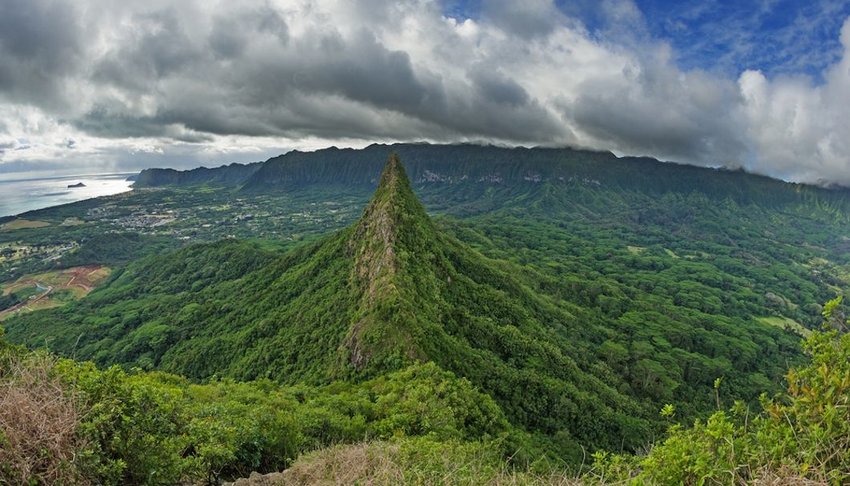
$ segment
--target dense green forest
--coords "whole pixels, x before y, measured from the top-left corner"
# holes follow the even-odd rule
[[[635,293],[640,284],[627,281],[596,296],[580,278],[553,278],[509,261],[490,259],[437,229],[415,195],[396,156],[388,161],[375,194],[358,223],[332,236],[279,256],[256,245],[232,240],[188,248],[164,257],[153,256],[116,273],[111,282],[88,298],[64,308],[25,315],[8,322],[9,337],[16,342],[45,343],[50,350],[107,365],[115,363],[178,373],[199,381],[222,375],[241,380],[268,378],[284,383],[321,383],[340,378],[363,379],[419,361],[431,361],[467,379],[497,400],[512,422],[552,443],[551,450],[568,463],[580,463],[584,448],[637,450],[661,429],[656,412],[663,403],[672,402],[689,417],[710,409],[710,387],[716,377],[727,376],[735,398],[754,400],[762,390],[779,391],[774,383],[797,354],[795,334],[751,320],[733,319],[751,310],[719,302],[714,308],[682,308],[670,291]],[[706,299],[711,295],[700,295],[698,263],[684,271],[696,281],[693,298]],[[674,283],[685,273],[668,277]]]
[[[25,214],[54,225],[0,235],[0,244],[58,246],[69,236],[77,245],[59,260],[31,259],[0,267],[11,278],[34,270],[97,263],[115,267],[109,281],[83,299],[58,308],[22,314],[3,322],[9,340],[94,365],[14,351],[17,361],[48,360],[62,386],[93,394],[78,377],[85,370],[95,383],[113,375],[131,395],[145,388],[174,415],[153,422],[166,428],[158,439],[176,444],[157,459],[126,458],[102,445],[76,473],[115,482],[168,484],[178,477],[213,481],[288,468],[301,453],[341,442],[348,444],[307,455],[296,467],[308,468],[354,454],[387,454],[398,471],[414,471],[429,482],[455,459],[476,464],[470,480],[542,482],[584,470],[587,482],[640,477],[652,483],[692,481],[689,458],[660,477],[667,454],[700,455],[682,449],[711,432],[703,420],[725,420],[723,430],[741,436],[752,433],[737,415],[713,413],[734,402],[736,412],[789,403],[764,401],[782,392],[786,370],[806,363],[798,342],[820,326],[825,302],[849,286],[846,192],[789,184],[739,172],[703,169],[580,151],[459,146],[395,145],[411,176],[395,156],[381,169],[388,147],[294,153],[246,168],[234,166],[157,180],[153,170],[134,194]],[[424,394],[429,388],[458,390],[460,404],[431,403],[442,414],[412,426],[427,409],[346,408],[355,395],[380,405]],[[205,405],[217,410],[209,419],[232,443],[201,446],[191,421]],[[314,406],[333,401],[337,418],[322,418],[321,431],[300,429]],[[286,431],[262,422],[249,410],[255,405],[289,413]],[[170,223],[141,230],[115,225],[145,217],[151,206]],[[671,428],[670,439],[643,456],[647,446],[665,435],[671,421],[690,423],[699,418],[695,428]],[[142,479],[160,461],[168,467],[167,480]],[[751,448],[747,461],[764,466],[767,456]],[[146,426],[141,415],[121,425],[131,428]],[[202,450],[223,456],[215,466]],[[838,340],[816,333],[808,342]],[[440,449],[456,454],[441,463]],[[420,375],[430,380],[414,392]],[[62,226],[71,217],[86,224]]]
[[[184,480],[215,484],[219,479],[246,476],[253,471],[273,471],[285,468],[302,452],[335,444],[409,436],[425,437],[434,441],[493,441],[505,451],[529,439],[513,430],[496,403],[467,382],[431,364],[416,365],[358,384],[339,382],[320,387],[299,386],[281,387],[267,380],[244,383],[218,379],[203,385],[194,385],[182,377],[160,373],[127,373],[117,367],[99,370],[91,364],[57,359],[43,353],[28,353],[0,341],[0,433],[0,482],[6,484],[176,484]],[[45,418],[50,420],[40,428],[34,423]]]
[[[467,381],[432,364],[418,364],[360,383],[337,381],[324,386],[281,386],[268,380],[240,383],[223,378],[196,385],[182,377],[158,372],[125,371],[116,366],[105,369],[9,345],[0,331],[0,479],[5,484],[215,484],[254,472],[285,471],[238,482],[245,485],[341,483],[358,484],[845,484],[850,478],[850,411],[850,336],[839,298],[832,301],[824,309],[825,331],[813,333],[803,344],[811,362],[787,373],[788,393],[771,397],[764,393],[757,408],[737,400],[728,411],[723,409],[728,400],[722,380],[715,381],[716,412],[690,426],[679,425],[677,408],[668,404],[659,412],[670,424],[665,438],[640,455],[598,451],[578,470],[548,456],[547,447],[512,425],[497,403]]]

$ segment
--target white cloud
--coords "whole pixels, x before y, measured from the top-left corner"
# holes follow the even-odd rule
[[[570,144],[708,165],[742,165],[760,172],[803,181],[826,180],[850,185],[848,115],[840,108],[850,100],[850,26],[843,27],[844,57],[826,72],[822,84],[803,78],[769,79],[757,71],[745,71],[737,81],[707,72],[679,70],[669,44],[649,38],[639,12],[630,0],[605,0],[603,10],[616,30],[594,36],[547,0],[536,0],[517,10],[517,2],[488,1],[479,19],[445,18],[438,1],[330,0],[254,0],[246,2],[87,1],[4,0],[20,20],[0,22],[0,168],[50,163],[108,166],[175,165],[254,160],[288,149],[399,140],[465,141],[472,140],[528,144]]]
[[[770,81],[759,71],[746,71],[740,76],[739,85],[744,98],[745,124],[751,147],[751,169],[793,180],[850,185],[850,113],[846,108],[850,102],[850,18],[843,25],[841,36],[844,54],[840,61],[826,70],[824,84],[817,85],[810,79],[803,77],[785,77]]]

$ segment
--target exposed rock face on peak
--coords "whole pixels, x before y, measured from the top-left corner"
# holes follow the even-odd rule
[[[418,202],[413,194],[409,181],[396,154],[392,154],[389,159],[381,176],[379,186],[360,220],[356,225],[349,241],[349,248],[353,251],[355,258],[355,278],[364,286],[368,303],[373,303],[380,290],[385,293],[394,291],[391,281],[397,270],[396,246],[399,241],[399,227],[403,224],[411,224],[415,218],[430,225],[430,221],[422,206]]]
[[[406,259],[421,257],[428,252],[426,246],[436,246],[436,236],[433,225],[424,208],[415,197],[408,178],[397,154],[393,153],[389,158],[381,175],[379,185],[359,222],[354,227],[347,245],[354,258],[354,265],[351,278],[360,292],[358,318],[353,325],[345,342],[350,354],[350,362],[356,369],[361,369],[367,365],[372,353],[364,347],[364,339],[376,326],[380,328],[381,339],[392,341],[386,343],[372,342],[373,347],[394,348],[405,358],[416,359],[426,358],[414,343],[406,325],[386,327],[386,315],[381,316],[381,312],[408,313],[408,309],[403,309],[409,301],[398,281],[398,273],[407,271],[407,262],[400,261],[401,256]]]
[[[409,247],[420,244],[435,237],[433,225],[423,206],[419,202],[413,192],[408,178],[397,155],[391,154],[381,175],[379,186],[361,218],[355,226],[348,245],[355,257],[355,276],[366,288],[370,301],[374,300],[379,287],[384,283],[388,283],[398,270],[397,245]]]

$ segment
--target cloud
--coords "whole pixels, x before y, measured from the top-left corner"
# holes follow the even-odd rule
[[[6,0],[0,29],[0,145],[28,139],[25,150],[0,150],[0,164],[48,163],[136,166],[157,163],[186,166],[201,163],[255,160],[288,149],[399,140],[486,141],[532,145],[576,145],[705,165],[733,165],[796,180],[850,183],[848,119],[840,107],[850,99],[847,87],[848,27],[843,28],[845,55],[825,72],[823,82],[791,77],[771,78],[757,71],[745,71],[738,79],[714,72],[680,69],[670,45],[651,37],[641,13],[631,0],[606,0],[595,7],[604,27],[592,32],[550,0],[525,2],[487,1],[473,18],[450,18],[436,0],[401,2],[362,0],[138,1]]]
[[[552,2],[547,0],[529,0],[521,2],[516,2],[512,0],[494,0],[484,3],[482,12],[483,20],[510,34],[516,35],[525,39],[532,39],[538,37],[546,37],[568,20]]]
[[[17,101],[32,102],[48,108],[54,108],[66,102],[66,86],[64,79],[77,75],[77,67],[83,54],[81,29],[71,3],[18,0],[4,0],[0,22],[0,93]]]
[[[824,73],[825,83],[817,86],[807,77],[785,77],[770,81],[760,71],[746,71],[740,77],[739,84],[744,100],[746,124],[754,155],[751,169],[791,179],[850,185],[850,113],[846,108],[850,95],[850,18],[844,22],[841,32],[841,40],[844,50],[843,57]]]

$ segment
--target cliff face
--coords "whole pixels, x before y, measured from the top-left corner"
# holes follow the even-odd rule
[[[179,171],[172,169],[161,169],[157,168],[145,169],[135,178],[134,188],[140,188],[170,186],[186,186],[208,184],[231,186],[237,186],[243,183],[255,172],[261,167],[262,161],[249,164],[232,164],[214,168],[203,167],[185,171]]]
[[[490,189],[507,190],[517,195],[545,185],[635,192],[657,196],[669,193],[689,194],[697,190],[715,200],[731,200],[739,204],[755,203],[775,206],[816,199],[825,204],[839,204],[842,210],[850,210],[846,203],[850,192],[846,189],[830,190],[818,187],[795,184],[743,172],[668,163],[649,158],[627,157],[619,158],[610,153],[563,148],[509,148],[473,145],[408,144],[387,145],[375,144],[362,149],[338,149],[334,147],[310,152],[293,151],[263,162],[245,165],[233,164],[213,169],[202,168],[186,171],[167,169],[147,169],[140,174],[135,187],[182,186],[209,184],[223,185],[251,192],[289,191],[316,186],[338,186],[367,193],[378,185],[386,153],[395,151],[403,161],[412,185],[418,189],[461,191],[475,198]]]
[[[363,215],[353,229],[348,244],[348,250],[353,257],[354,263],[351,279],[359,293],[357,316],[349,331],[345,344],[350,364],[357,369],[363,369],[374,354],[389,351],[407,359],[425,359],[422,349],[415,341],[411,327],[417,324],[415,309],[413,305],[416,290],[404,287],[411,257],[419,259],[439,246],[433,225],[425,210],[414,195],[408,178],[397,154],[391,154],[383,170],[378,187]]]
[[[612,154],[569,149],[517,148],[512,149],[489,146],[467,145],[395,144],[391,145],[374,144],[362,149],[343,149],[331,148],[309,152],[294,151],[269,160],[244,183],[244,190],[256,191],[288,189],[313,185],[337,184],[374,188],[379,182],[382,169],[381,161],[387,152],[394,152],[403,160],[406,171],[413,185],[442,184],[472,184],[476,185],[521,184],[539,183],[566,175],[565,180],[590,163],[618,160]]]

